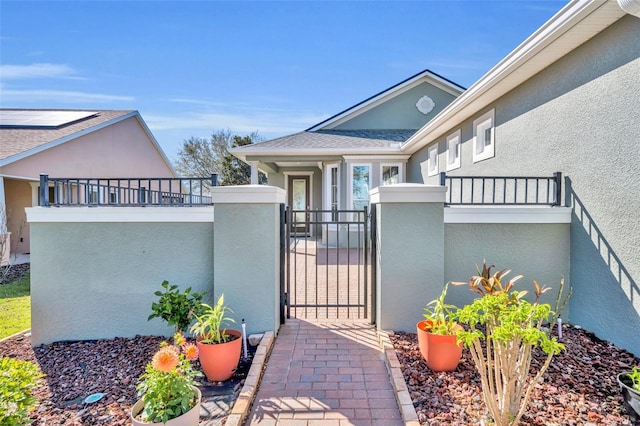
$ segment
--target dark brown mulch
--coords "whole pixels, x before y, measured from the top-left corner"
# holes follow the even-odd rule
[[[60,342],[32,348],[29,336],[20,335],[0,343],[0,355],[36,362],[42,372],[47,375],[33,393],[40,402],[31,416],[34,426],[61,424],[68,425],[129,425],[128,412],[137,399],[135,388],[146,364],[154,354],[163,338],[159,337],[137,336],[131,339],[119,338],[108,340],[73,342]],[[92,404],[84,404],[84,398],[95,393],[106,394],[100,401]]]
[[[622,399],[616,377],[619,372],[631,370],[632,366],[640,364],[640,360],[628,352],[596,337],[593,333],[565,324],[563,328],[563,340],[566,350],[554,358],[541,383],[535,387],[527,410],[520,424],[532,426],[565,425],[628,425],[632,424],[622,405]],[[416,334],[397,333],[391,337],[421,425],[467,425],[488,423],[481,392],[480,380],[468,350],[464,350],[462,360],[456,371],[449,373],[439,373],[430,371],[422,359],[417,343]],[[532,371],[540,367],[543,353],[536,353],[532,365]]]
[[[30,263],[26,263],[22,264],[7,266],[1,267],[8,269],[6,273],[4,268],[0,273],[0,284],[7,284],[12,282],[16,280],[24,275],[30,271]]]

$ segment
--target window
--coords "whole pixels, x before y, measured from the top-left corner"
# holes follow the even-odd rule
[[[369,205],[370,175],[371,166],[367,164],[363,165],[352,164],[349,170],[350,196],[350,204],[353,210],[362,210],[364,207]]]
[[[447,160],[446,167],[447,171],[456,169],[461,167],[460,148],[461,133],[460,130],[457,131],[446,138],[447,149],[446,162]]]
[[[428,148],[428,163],[427,168],[428,176],[433,176],[438,174],[438,143],[432,145],[432,146]]]
[[[90,204],[97,204],[99,199],[99,186],[90,184],[86,187],[87,194],[86,195],[87,203]]]
[[[381,164],[381,185],[389,185],[403,182],[402,173],[402,164]]]
[[[325,166],[325,187],[324,210],[331,210],[335,211],[339,209],[340,189],[339,168],[338,164]],[[326,220],[337,220],[337,213],[333,213],[327,216]]]
[[[475,162],[494,157],[495,149],[495,138],[494,131],[495,125],[494,120],[495,110],[491,110],[480,117],[473,122],[473,161]]]

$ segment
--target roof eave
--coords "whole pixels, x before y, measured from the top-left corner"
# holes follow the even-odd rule
[[[602,17],[597,16],[602,28],[589,27],[584,30],[582,38],[571,43],[574,49],[623,16],[624,12],[618,7],[616,2],[609,2],[605,0],[574,0],[568,4],[462,94],[407,140],[400,148],[411,155],[442,135],[452,127],[463,121],[522,83],[568,53],[569,52],[542,52],[550,45],[556,42],[571,29],[580,25],[583,20],[594,13],[602,12]],[[531,65],[532,61],[536,65],[523,70],[523,65]],[[615,13],[614,7],[620,14]]]

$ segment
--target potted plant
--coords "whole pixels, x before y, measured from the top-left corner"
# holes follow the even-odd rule
[[[424,310],[424,320],[417,323],[417,330],[418,342],[421,353],[427,365],[431,370],[438,371],[451,371],[455,370],[461,358],[463,346],[457,342],[456,332],[463,328],[452,319],[452,313],[457,309],[454,305],[446,304],[445,300],[448,288],[448,282],[444,287],[440,296],[427,304]]]
[[[549,289],[535,282],[535,300],[532,304],[524,298],[527,292],[513,290],[514,283],[523,276],[518,276],[503,284],[504,277],[509,274],[510,270],[503,270],[491,275],[491,270],[494,266],[487,267],[485,262],[481,271],[469,281],[469,288],[480,295],[471,303],[456,311],[454,316],[460,323],[468,326],[468,330],[457,332],[458,337],[470,351],[472,359],[480,376],[483,396],[486,407],[496,426],[517,425],[525,411],[532,391],[548,368],[553,356],[564,349],[564,345],[549,337],[542,328],[543,321],[548,321],[552,313],[550,304],[538,304],[539,296]],[[547,356],[533,378],[529,378],[533,348],[540,348]]]
[[[214,307],[203,303],[204,311],[201,315],[197,316],[191,330],[196,339],[200,355],[200,362],[207,379],[212,382],[224,381],[230,378],[237,366],[240,359],[242,343],[240,330],[229,330],[222,327],[224,323],[234,323],[234,320],[225,316],[227,312],[233,312],[230,308],[224,304],[224,295],[221,295]]]
[[[631,372],[625,372],[618,374],[617,379],[620,386],[623,397],[625,407],[633,423],[640,421],[640,366],[634,367]]]
[[[158,301],[152,303],[152,309],[153,313],[148,317],[148,321],[154,318],[160,318],[167,321],[168,325],[175,327],[175,333],[184,333],[196,316],[203,312],[201,301],[206,292],[192,292],[191,287],[189,287],[182,292],[178,291],[178,286],[169,284],[166,280],[161,284],[165,291],[163,292],[157,290],[154,294],[159,297]]]
[[[191,361],[198,359],[198,349],[193,343],[187,343],[182,334],[175,334],[173,346],[164,342],[148,364],[137,386],[138,395],[141,399],[133,405],[130,416],[134,426],[151,425],[186,426],[198,425],[200,412],[201,392],[195,385],[195,377],[202,376],[200,372],[192,368]]]

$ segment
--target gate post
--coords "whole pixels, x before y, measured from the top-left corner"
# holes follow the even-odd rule
[[[375,188],[371,192],[371,202],[376,210],[376,234],[377,251],[372,267],[376,268],[375,280],[376,298],[376,322],[379,329],[396,331],[415,332],[417,322],[421,320],[425,305],[440,294],[444,283],[444,215],[445,187],[419,184],[399,184]]]
[[[263,185],[245,185],[241,186],[218,186],[210,188],[214,202],[214,230],[213,289],[209,296],[217,298],[224,293],[225,301],[234,312],[232,316],[239,323],[241,319],[245,318],[248,333],[271,331],[277,332],[280,322],[280,205],[285,202],[285,191],[279,188]]]

